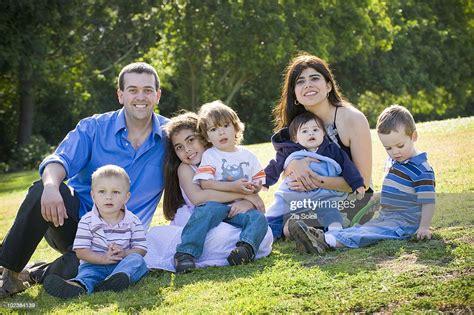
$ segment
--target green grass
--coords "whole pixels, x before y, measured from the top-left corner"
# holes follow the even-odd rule
[[[48,296],[40,286],[34,286],[23,293],[0,302],[0,310],[11,311],[14,303],[37,303],[34,311],[56,313],[127,312],[164,313],[241,313],[277,313],[281,312],[302,313],[382,312],[393,313],[432,312],[471,313],[474,306],[473,286],[474,282],[474,117],[419,124],[418,149],[428,152],[430,161],[436,172],[438,199],[436,212],[433,221],[434,239],[430,241],[386,241],[364,249],[331,251],[322,256],[298,254],[290,243],[277,241],[270,256],[245,266],[233,267],[213,267],[178,276],[167,272],[153,272],[132,288],[120,294],[101,293],[69,301],[64,301]],[[0,235],[3,239],[14,218],[16,210],[32,180],[38,177],[36,170],[0,176]],[[374,156],[373,178],[376,189],[380,189],[382,177],[382,166],[386,155],[373,132]],[[259,157],[263,165],[273,157],[273,150],[270,143],[249,146]],[[50,260],[58,255],[43,242],[31,260],[45,259]],[[152,224],[165,224],[159,208]],[[267,205],[271,202],[274,188],[262,195]]]

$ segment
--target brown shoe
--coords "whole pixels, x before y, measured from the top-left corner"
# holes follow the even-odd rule
[[[16,273],[8,269],[4,268],[3,273],[2,279],[2,283],[0,287],[0,299],[8,297],[25,290],[30,287],[29,286],[28,282],[24,282],[19,279],[19,273]]]
[[[288,222],[288,228],[293,240],[296,242],[296,249],[300,252],[319,254],[324,253],[329,247],[325,241],[324,234],[325,233],[321,230],[313,227],[309,227],[301,220],[290,219]]]
[[[18,279],[19,279],[24,282],[28,282],[30,286],[39,283],[38,279],[35,279],[32,275],[32,273],[36,271],[37,269],[41,268],[43,269],[42,265],[43,266],[47,264],[46,262],[34,262],[25,266],[23,270],[19,273],[18,274]],[[3,270],[6,268],[2,266],[0,266],[0,274],[3,274]]]

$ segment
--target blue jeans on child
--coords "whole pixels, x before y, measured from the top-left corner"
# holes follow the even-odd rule
[[[142,256],[137,253],[132,253],[122,259],[119,263],[115,264],[103,265],[87,263],[82,263],[79,267],[78,275],[71,280],[79,282],[86,287],[88,295],[93,292],[96,285],[112,275],[120,272],[128,275],[131,283],[135,283],[143,277],[148,271],[148,269]]]
[[[416,232],[419,226],[421,217],[421,211],[411,213],[407,211],[403,212],[399,212],[381,211],[378,217],[370,220],[362,225],[356,225],[346,229],[335,231],[330,231],[326,234],[331,234],[341,243],[345,246],[351,248],[358,248],[365,247],[383,240],[404,240],[413,236]]]
[[[196,206],[188,222],[182,232],[181,239],[182,243],[177,246],[176,251],[182,253],[187,253],[195,257],[200,257],[203,251],[203,248],[208,231],[217,226],[222,222],[225,222],[242,229],[240,236],[240,240],[251,245],[256,255],[262,241],[267,233],[268,225],[267,221],[264,215],[261,211],[254,209],[248,211],[244,213],[240,213],[231,218],[228,217],[230,206],[222,203],[214,202],[209,202]]]

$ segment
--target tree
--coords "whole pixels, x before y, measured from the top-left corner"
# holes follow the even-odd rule
[[[373,127],[377,116],[385,106],[395,103],[399,103],[406,106],[413,112],[416,119],[420,121],[474,114],[473,106],[474,98],[471,92],[474,88],[472,79],[474,59],[472,52],[474,48],[474,36],[472,24],[473,8],[463,1],[433,1],[429,3],[421,1],[390,1],[387,6],[392,23],[396,31],[389,49],[385,50],[377,49],[371,52],[358,54],[350,60],[341,61],[337,65],[342,77],[346,78],[344,87],[347,93],[361,108],[368,115]]]
[[[132,7],[128,1],[116,1],[112,4],[105,0],[73,1],[3,1],[0,8],[0,18],[3,22],[0,27],[3,34],[0,44],[0,70],[16,82],[18,98],[8,98],[19,103],[18,115],[17,144],[21,145],[28,142],[33,131],[35,107],[45,111],[39,116],[45,121],[49,119],[60,121],[75,122],[86,114],[102,111],[116,106],[115,97],[110,97],[113,92],[113,83],[118,70],[123,64],[140,57],[148,47],[160,40],[155,31],[159,18],[158,9],[149,5],[148,1],[135,1]],[[48,132],[52,125],[36,124],[37,132]],[[107,88],[107,102],[99,102],[103,94],[99,87]],[[58,108],[63,115],[56,116],[54,112],[49,111],[50,106]],[[64,129],[54,134],[55,139],[64,135]],[[91,98],[91,90],[97,92],[95,97]],[[67,101],[67,105],[58,102]],[[70,129],[71,125],[63,127]]]
[[[161,32],[163,40],[147,54],[147,58],[159,61],[158,69],[164,69],[165,81],[174,92],[178,100],[177,104],[166,104],[161,107],[165,114],[170,114],[180,108],[195,109],[204,102],[219,99],[234,107],[248,126],[246,134],[249,142],[263,141],[267,140],[272,129],[270,112],[278,97],[279,87],[282,80],[280,76],[286,63],[297,51],[306,50],[331,60],[345,60],[358,53],[371,51],[378,47],[389,45],[393,37],[385,6],[375,1],[362,1],[369,9],[360,4],[332,1],[281,1],[277,2],[259,1],[255,2],[223,0],[224,1],[184,2],[173,2],[163,6],[164,23]],[[348,24],[353,23],[357,33]]]

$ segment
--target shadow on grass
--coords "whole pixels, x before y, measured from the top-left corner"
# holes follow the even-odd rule
[[[122,292],[117,293],[113,292],[104,292],[81,296],[76,298],[65,300],[53,297],[46,293],[42,285],[36,285],[25,292],[4,300],[0,302],[0,307],[4,307],[12,309],[16,305],[19,310],[28,303],[36,303],[35,307],[31,310],[39,313],[52,312],[70,312],[74,313],[93,312],[116,311],[128,313],[135,313],[149,309],[153,309],[160,305],[163,301],[162,289],[172,286],[172,274],[163,272],[156,273],[154,272],[146,275],[141,281]]]
[[[173,290],[178,290],[188,285],[192,285],[198,283],[204,283],[208,282],[217,283],[225,283],[239,279],[252,278],[264,272],[265,269],[271,267],[276,259],[272,253],[270,256],[259,259],[247,265],[235,266],[228,266],[199,268],[184,274],[176,274],[165,272],[172,275],[172,281],[171,286]]]
[[[0,302],[13,303],[36,303],[35,312],[111,312],[115,311],[130,313],[149,311],[170,307],[175,303],[184,303],[172,300],[177,298],[186,300],[196,292],[210,292],[214,286],[222,290],[221,294],[226,294],[226,283],[232,283],[239,286],[244,283],[240,280],[251,279],[252,283],[264,291],[263,286],[268,286],[268,292],[281,291],[294,298],[310,298],[319,287],[314,287],[306,293],[306,280],[312,277],[318,279],[315,283],[325,281],[324,273],[332,279],[343,277],[352,283],[345,275],[367,274],[386,271],[401,275],[404,279],[398,281],[404,285],[419,285],[415,280],[403,282],[405,278],[409,279],[439,270],[445,272],[458,263],[455,259],[468,257],[472,252],[474,233],[472,226],[465,227],[448,227],[436,229],[433,240],[420,242],[410,240],[406,241],[384,241],[372,246],[361,249],[331,251],[321,256],[297,253],[293,243],[282,241],[275,243],[273,251],[271,255],[244,266],[228,267],[212,267],[195,270],[187,274],[179,275],[163,271],[152,271],[138,283],[122,293],[100,293],[65,301],[49,296],[41,286],[36,286],[19,295]],[[296,289],[286,286],[288,280],[296,281]],[[455,269],[457,273],[467,269],[461,266]],[[308,270],[303,277],[299,274],[301,269]],[[335,283],[328,279],[329,288]],[[464,259],[463,264],[468,264],[470,259]],[[451,275],[457,278],[461,275]],[[308,284],[314,285],[310,280]],[[239,290],[236,286],[237,295]]]
[[[454,227],[444,228],[435,232],[431,241],[418,241],[414,239],[403,241],[391,240],[383,241],[379,243],[365,248],[355,249],[344,249],[332,250],[321,256],[317,256],[306,254],[293,256],[294,259],[300,262],[302,266],[310,268],[317,267],[324,271],[334,274],[344,273],[347,274],[355,274],[366,271],[368,272],[383,269],[389,269],[397,274],[417,267],[421,268],[430,266],[437,267],[446,267],[451,264],[456,257],[455,251],[458,246],[472,246],[474,235],[472,227]]]
[[[326,281],[320,272],[328,275],[331,280],[345,275],[366,274],[386,270],[397,274],[408,272],[403,277],[409,279],[423,274],[432,267],[448,270],[450,265],[455,264],[454,260],[459,258],[459,249],[466,246],[472,246],[473,231],[472,227],[449,227],[436,230],[434,240],[421,242],[411,241],[385,241],[363,249],[331,251],[322,256],[296,253],[294,244],[286,241],[275,243],[273,251],[271,255],[244,266],[230,267],[212,267],[195,270],[187,274],[179,275],[163,271],[152,271],[138,283],[122,293],[100,293],[65,301],[49,296],[41,286],[36,286],[17,296],[0,302],[15,303],[36,303],[35,312],[111,312],[115,311],[129,313],[158,310],[162,308],[168,308],[177,302],[173,300],[184,294],[183,299],[187,301],[190,288],[191,292],[199,292],[214,287],[224,290],[221,294],[227,294],[225,283],[243,284],[238,279],[254,279],[251,285],[268,286],[268,292],[281,291],[294,298],[311,298],[316,290],[321,289],[314,283],[326,284],[330,289],[334,284],[332,280]],[[398,281],[405,286],[414,286],[420,284],[403,279]],[[285,286],[289,279],[293,281],[296,276],[296,288]],[[301,268],[310,271],[302,279],[299,273]],[[304,282],[311,277],[319,280],[316,282]],[[314,285],[310,290],[305,292],[306,284]],[[350,285],[354,280],[345,277]]]
[[[189,273],[181,275],[176,275],[170,272],[159,270],[149,272],[145,277],[125,291],[118,293],[111,292],[95,293],[91,295],[85,295],[74,299],[64,300],[53,297],[47,294],[42,285],[36,285],[24,292],[7,299],[0,301],[0,307],[2,307],[2,302],[6,305],[21,305],[28,303],[35,303],[34,312],[53,312],[65,310],[70,311],[78,310],[96,312],[116,310],[120,312],[133,313],[155,310],[161,306],[164,302],[164,295],[170,291],[179,291],[189,285],[198,284],[204,284],[207,282],[229,282],[241,278],[252,278],[254,275],[262,273],[264,269],[270,265],[272,260],[265,258],[244,266],[228,267],[210,267],[202,269],[196,269]]]

